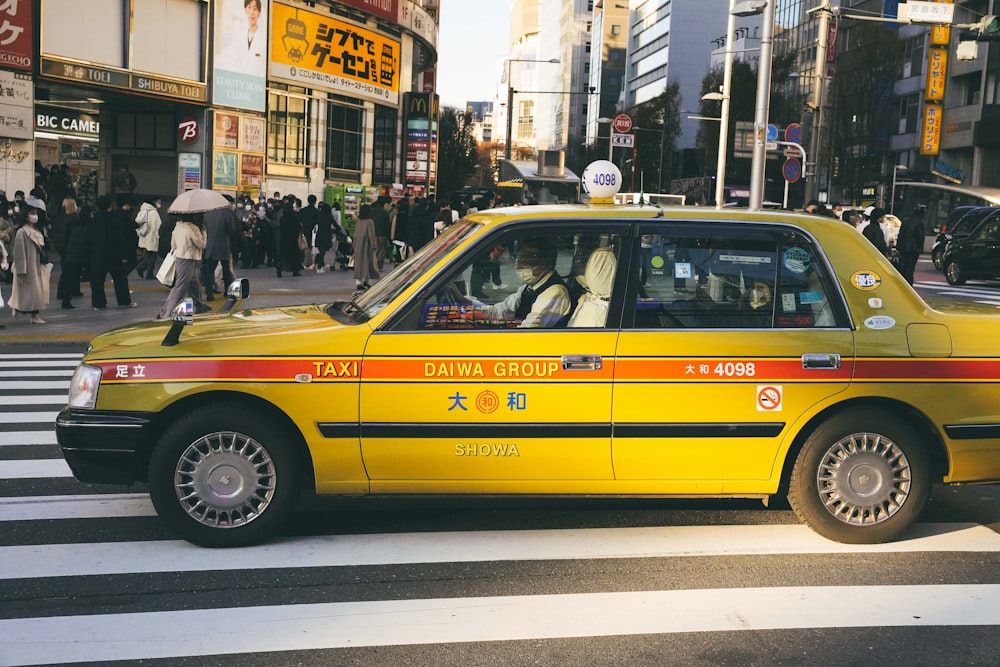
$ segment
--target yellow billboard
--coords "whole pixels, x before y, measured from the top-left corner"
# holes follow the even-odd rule
[[[941,126],[943,118],[942,107],[936,104],[924,104],[923,122],[922,127],[920,153],[922,155],[938,155],[940,151],[940,146]]]
[[[933,47],[928,49],[928,65],[927,67],[925,97],[925,101],[943,101],[944,97],[946,81],[948,53],[947,48],[943,48]]]
[[[332,16],[274,2],[272,9],[270,56],[270,73],[272,78],[284,80],[299,85],[366,99],[385,104],[398,104],[399,94],[400,42]]]

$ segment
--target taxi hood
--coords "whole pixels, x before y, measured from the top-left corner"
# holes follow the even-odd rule
[[[347,326],[327,314],[332,304],[305,305],[236,310],[223,314],[195,316],[193,323],[184,327],[176,347],[162,347],[161,343],[173,324],[170,320],[161,320],[120,327],[101,334],[91,341],[92,354],[120,355],[125,349],[136,355],[138,348],[154,348],[158,357],[167,349],[183,355],[186,349],[196,345],[198,353],[205,354],[207,346],[220,352],[242,347],[259,338],[266,337],[271,341],[282,340],[292,346],[292,339],[301,340],[301,335],[318,330],[328,331],[332,328],[342,328]]]

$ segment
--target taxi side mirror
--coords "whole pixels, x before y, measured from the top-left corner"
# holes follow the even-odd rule
[[[225,313],[231,311],[238,301],[248,298],[250,294],[250,288],[249,279],[242,278],[237,279],[230,283],[226,291],[227,300],[220,309],[219,313]]]
[[[172,326],[160,344],[163,346],[173,346],[178,344],[180,334],[184,327],[193,323],[194,319],[194,307],[192,298],[186,298],[175,307],[170,315]]]

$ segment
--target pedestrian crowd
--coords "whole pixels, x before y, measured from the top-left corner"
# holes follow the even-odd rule
[[[129,280],[134,270],[137,279],[154,280],[166,257],[171,254],[171,277],[164,283],[171,288],[158,316],[166,319],[177,304],[190,296],[198,313],[212,309],[208,304],[234,279],[234,269],[273,268],[277,277],[300,277],[304,271],[352,270],[357,290],[368,289],[380,276],[452,225],[461,215],[494,205],[493,199],[485,196],[470,202],[437,200],[433,197],[381,197],[348,212],[339,202],[328,204],[310,193],[304,203],[294,195],[263,197],[256,201],[245,195],[237,199],[227,196],[228,206],[196,214],[174,214],[164,211],[164,197],[157,195],[136,199],[136,179],[123,164],[114,178],[114,193],[100,196],[91,203],[79,200],[64,169],[56,168],[28,194],[18,191],[10,199],[0,190],[0,284],[12,285],[6,302],[0,288],[0,307],[9,306],[14,319],[44,325],[41,313],[49,305],[51,272],[56,260],[61,265],[55,293],[62,309],[79,308],[84,286],[89,286],[91,309],[102,310],[109,306],[105,285],[109,278],[117,307],[133,307]],[[58,193],[49,196],[43,183],[53,184]]]

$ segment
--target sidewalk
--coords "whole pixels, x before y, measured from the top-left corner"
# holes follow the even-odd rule
[[[114,291],[110,279],[104,287],[110,305],[103,311],[94,311],[90,304],[90,288],[86,283],[80,287],[85,296],[73,299],[74,310],[64,310],[55,296],[59,270],[58,264],[54,269],[51,280],[50,303],[40,314],[47,324],[38,325],[29,323],[27,316],[12,320],[12,311],[6,304],[0,311],[0,323],[6,328],[0,329],[0,346],[6,343],[73,342],[87,342],[97,334],[121,326],[155,319],[169,291],[157,281],[139,278],[134,271],[128,276],[133,301],[139,305],[133,308],[122,308],[115,305]],[[236,278],[249,278],[251,296],[236,307],[251,308],[309,303],[327,303],[349,297],[354,291],[353,271],[339,270],[317,275],[314,270],[304,270],[299,278],[284,271],[282,278],[277,278],[274,268],[263,267],[255,269],[233,269]],[[217,311],[225,302],[225,297],[217,294],[215,300],[209,303]],[[6,301],[10,295],[11,285],[3,284],[0,288]],[[385,266],[383,274],[388,272],[392,266]]]

